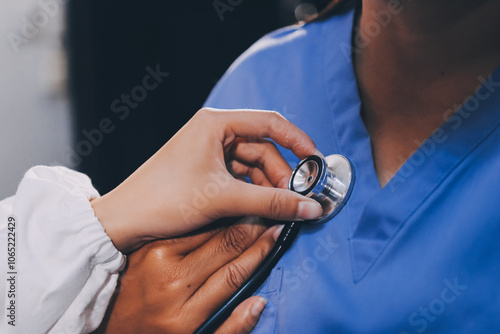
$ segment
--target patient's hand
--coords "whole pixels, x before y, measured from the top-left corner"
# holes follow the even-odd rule
[[[191,236],[168,240],[161,240],[147,244],[130,256],[128,267],[121,281],[120,291],[115,301],[109,308],[106,317],[99,332],[114,333],[191,333],[210,315],[223,304],[252,273],[272,248],[280,231],[278,226],[268,229],[258,218],[244,218],[236,224]],[[265,304],[261,297],[254,296],[242,303],[216,333],[249,333],[256,324]]]

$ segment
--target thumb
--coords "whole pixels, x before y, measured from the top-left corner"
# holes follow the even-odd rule
[[[317,201],[300,195],[290,190],[266,187],[240,182],[237,189],[233,193],[231,201],[233,203],[230,214],[237,216],[244,216],[249,215],[262,217],[279,220],[310,220],[318,218],[323,214],[323,208]]]
[[[253,296],[243,302],[233,311],[231,315],[214,334],[248,334],[253,330],[257,323],[263,310],[266,306],[267,300],[259,296]]]

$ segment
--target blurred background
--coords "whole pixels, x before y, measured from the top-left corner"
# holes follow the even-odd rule
[[[242,52],[263,35],[280,27],[295,23],[321,10],[329,0],[216,0],[194,1],[150,1],[110,0],[106,1],[84,0],[2,0],[0,7],[0,146],[0,198],[13,195],[23,174],[33,165],[63,165],[87,173],[99,191],[104,194],[120,183],[168,140],[202,105],[212,88],[228,67]]]

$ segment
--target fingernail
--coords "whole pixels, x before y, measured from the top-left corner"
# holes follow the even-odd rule
[[[314,155],[316,155],[324,159],[325,159],[324,155],[317,149],[316,148]]]
[[[301,201],[303,202],[299,202],[297,216],[297,218],[304,220],[310,220],[318,218],[323,214],[323,209],[319,203],[310,201]]]
[[[275,232],[273,234],[273,238],[276,242],[278,238],[282,231],[284,227],[284,225],[277,225]]]
[[[262,312],[264,309],[268,301],[265,298],[259,297],[259,300],[254,303],[251,309],[251,314],[255,317],[259,317]]]

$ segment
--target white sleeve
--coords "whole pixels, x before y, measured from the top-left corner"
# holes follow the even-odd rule
[[[114,246],[94,214],[89,200],[99,196],[88,177],[80,173],[61,167],[50,167],[38,166],[29,170],[21,182],[15,196],[0,202],[0,303],[2,307],[0,329],[0,333],[87,333],[96,329],[101,322],[116,285],[119,274],[127,260]],[[15,229],[15,253],[13,257],[7,251],[8,245],[12,249],[12,240],[7,240]],[[15,225],[8,223],[9,217],[15,218]]]

